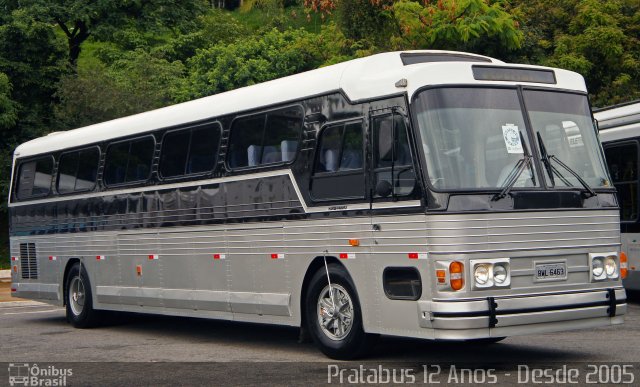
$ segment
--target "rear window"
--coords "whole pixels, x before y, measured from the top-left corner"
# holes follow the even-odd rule
[[[16,197],[21,200],[38,197],[42,197],[46,196],[50,193],[52,177],[53,163],[53,156],[43,157],[24,162],[20,164],[18,178],[18,186],[16,192]]]
[[[112,144],[108,147],[107,152],[104,175],[104,180],[106,185],[114,185],[146,181],[150,176],[155,144],[153,137],[149,136],[141,138]]]
[[[78,192],[91,190],[95,187],[99,161],[100,154],[97,147],[62,154],[60,158],[58,169],[57,189],[59,193],[65,194],[66,193]]]

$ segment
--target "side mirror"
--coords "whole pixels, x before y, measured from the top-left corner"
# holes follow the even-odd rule
[[[377,183],[375,191],[378,196],[385,198],[392,194],[392,186],[390,182],[386,180],[381,180]]]

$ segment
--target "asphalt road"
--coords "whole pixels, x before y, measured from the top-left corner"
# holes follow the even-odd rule
[[[68,385],[79,384],[160,385],[177,383],[172,377],[179,377],[177,384],[216,384],[223,381],[228,385],[267,382],[280,384],[327,383],[327,364],[337,363],[325,357],[310,343],[297,343],[297,329],[283,327],[188,318],[141,315],[128,315],[108,325],[93,329],[80,330],[72,328],[65,320],[63,309],[28,301],[0,303],[0,362],[38,364],[42,366],[54,362],[94,362],[90,363],[69,364],[76,368],[75,381],[67,381]],[[443,344],[420,340],[383,337],[365,362],[369,364],[399,364],[417,366],[440,363],[504,365],[523,364],[550,364],[627,363],[636,362],[635,371],[640,382],[640,304],[637,300],[630,303],[625,325],[582,331],[513,337],[491,346],[479,346]],[[6,367],[0,367],[0,386],[6,375]],[[175,364],[175,362],[208,362],[203,363]],[[361,363],[341,363],[342,367]]]

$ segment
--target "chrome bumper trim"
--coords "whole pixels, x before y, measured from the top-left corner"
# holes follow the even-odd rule
[[[420,327],[425,328],[456,330],[493,328],[578,320],[607,317],[611,318],[626,314],[626,296],[623,288],[619,287],[602,290],[531,296],[489,297],[483,300],[425,301],[418,301]]]

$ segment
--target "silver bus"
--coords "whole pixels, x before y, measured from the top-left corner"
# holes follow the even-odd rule
[[[13,295],[66,306],[68,322],[81,329],[99,323],[104,311],[140,312],[298,326],[327,356],[343,359],[364,355],[379,334],[441,340],[494,342],[508,336],[622,324],[627,307],[621,280],[619,209],[594,125],[582,76],[561,69],[509,64],[480,55],[441,51],[412,51],[383,53],[124,118],[38,138],[15,149],[9,206]]]
[[[638,169],[639,165],[638,152],[640,137],[640,101],[633,102],[607,107],[594,112],[600,131],[600,135],[612,181],[617,190],[620,209],[622,251],[626,253],[628,261],[627,266],[628,276],[623,281],[624,286],[630,290],[640,291],[640,216],[638,204],[639,197]]]

